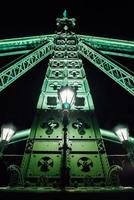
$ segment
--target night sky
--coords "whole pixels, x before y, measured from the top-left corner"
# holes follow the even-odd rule
[[[122,39],[130,40],[134,40],[133,13],[133,6],[125,1],[123,1],[120,5],[112,1],[108,1],[104,4],[96,1],[92,4],[90,0],[84,1],[86,0],[58,1],[54,0],[52,1],[44,1],[43,5],[41,1],[35,1],[31,4],[24,1],[19,1],[17,3],[5,1],[1,6],[0,19],[0,39],[9,38],[30,36],[34,35],[49,34],[54,33],[56,27],[55,24],[55,19],[62,16],[64,9],[67,9],[69,17],[75,17],[77,21],[77,25],[76,32],[80,34]],[[134,125],[133,120],[134,108],[133,97],[97,68],[84,59],[85,69],[92,93],[96,110],[96,115],[101,128],[112,130],[113,127],[119,123],[128,125],[130,130],[130,134],[134,136]],[[16,126],[18,130],[24,129],[30,127],[36,111],[36,106],[47,66],[47,61],[43,61],[22,77],[3,91],[0,93],[0,126],[4,123],[12,123]],[[134,71],[134,60],[130,59],[116,58],[115,59]],[[15,58],[16,57],[10,57],[0,58],[1,66],[2,66]]]

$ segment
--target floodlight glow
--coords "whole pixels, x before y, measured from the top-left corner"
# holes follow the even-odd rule
[[[75,92],[72,88],[68,87],[63,87],[65,88],[61,88],[59,92],[59,96],[64,109],[69,109],[74,102],[75,94]]]
[[[126,141],[128,141],[129,133],[129,132],[127,127],[117,127],[115,130],[116,135],[118,136],[121,142]]]
[[[13,135],[15,131],[13,127],[2,127],[1,131],[2,129],[1,136],[1,141],[5,141],[9,142]]]

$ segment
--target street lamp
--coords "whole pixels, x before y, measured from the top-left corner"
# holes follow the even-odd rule
[[[62,87],[59,91],[59,98],[62,104],[63,110],[69,110],[70,109],[72,104],[74,103],[75,97],[75,90],[73,88],[66,86],[64,87]]]
[[[63,188],[68,185],[69,185],[69,173],[70,167],[68,165],[67,158],[68,160],[67,155],[69,154],[70,148],[68,145],[68,131],[67,127],[69,122],[68,121],[68,114],[71,107],[75,100],[75,90],[73,88],[66,86],[60,89],[58,94],[62,105],[63,113],[63,144],[61,148],[62,152],[62,159],[61,176],[61,181],[62,179],[61,185]]]
[[[120,126],[115,127],[114,131],[115,133],[118,137],[122,144],[124,148],[127,152],[128,157],[133,167],[134,167],[134,147],[132,143],[131,145],[131,141],[129,139],[129,132],[128,127],[122,125],[118,125]]]
[[[0,152],[1,156],[2,156],[5,146],[8,144],[13,135],[15,131],[15,130],[12,126],[8,125],[10,126],[6,125],[7,126],[3,125],[1,128],[1,132],[0,145]]]
[[[126,141],[128,141],[129,136],[129,132],[127,127],[119,126],[118,125],[115,129],[115,132],[119,139],[122,143]]]
[[[64,86],[66,87],[62,87],[59,91],[58,96],[59,94],[59,98],[62,104],[63,114],[63,124],[65,128],[68,124],[68,113],[71,107],[75,100],[75,93],[76,93],[74,89],[68,86]]]

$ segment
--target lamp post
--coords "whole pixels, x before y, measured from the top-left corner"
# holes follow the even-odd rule
[[[122,125],[115,127],[114,132],[115,130],[115,133],[118,137],[122,144],[124,148],[127,152],[127,155],[133,167],[134,167],[134,146],[132,145],[130,140],[129,139],[129,131],[127,127]]]
[[[4,149],[5,147],[9,142],[13,135],[15,131],[15,129],[13,127],[9,126],[10,127],[6,126],[2,126],[1,128],[1,132],[0,145],[0,156],[4,155],[3,154]]]
[[[68,131],[67,126],[69,122],[68,117],[69,111],[71,107],[75,100],[75,90],[73,88],[66,86],[59,90],[59,98],[61,102],[62,106],[63,114],[63,146],[61,147],[62,151],[62,159],[61,176],[61,181],[62,179],[61,185],[63,188],[68,185],[69,185],[69,171],[70,167],[68,165],[67,161],[67,157],[69,153],[70,149],[68,145],[68,138],[67,133]]]

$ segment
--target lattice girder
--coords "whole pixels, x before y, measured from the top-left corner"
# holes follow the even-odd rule
[[[52,41],[48,43],[40,46],[40,47],[30,53],[21,59],[17,62],[13,64],[11,64],[11,66],[7,68],[5,67],[6,69],[0,73],[0,91],[2,91],[4,89],[13,82],[21,76],[28,71],[42,60],[52,53],[53,49],[53,43]]]
[[[120,67],[120,64],[116,64],[109,59],[102,55],[98,52],[89,46],[88,46],[82,42],[79,42],[79,51],[81,55],[82,55],[92,63],[98,68],[106,74],[127,91],[131,94],[134,95],[134,76],[130,74]]]

